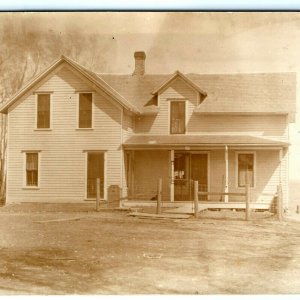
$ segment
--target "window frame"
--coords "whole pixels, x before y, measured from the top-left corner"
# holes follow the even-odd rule
[[[100,197],[100,200],[104,200],[107,199],[107,151],[105,150],[84,150],[85,158],[85,174],[84,179],[85,177],[84,192],[84,200],[88,201],[92,200],[96,200],[96,198],[88,198],[87,192],[87,188],[88,170],[88,156],[90,153],[97,154],[103,154],[104,164],[103,162],[104,168],[104,177],[103,194],[103,198]]]
[[[32,190],[40,189],[41,162],[41,151],[37,150],[26,150],[21,152],[23,152],[23,189],[34,189]],[[38,167],[37,172],[38,172],[37,177],[37,185],[27,185],[27,154],[37,154],[38,163]]]
[[[239,159],[239,155],[242,154],[252,154],[253,156],[253,186],[250,186],[250,189],[255,189],[256,187],[256,175],[257,171],[256,156],[256,151],[238,151],[236,152],[235,163],[235,174],[236,174],[235,178],[236,188],[239,189],[245,189],[245,187],[243,187],[239,186]]]
[[[53,112],[52,105],[52,92],[38,92],[36,93],[35,106],[35,130],[38,131],[51,131],[52,129],[52,110]],[[49,127],[45,128],[38,128],[38,101],[39,95],[46,95],[44,94],[49,95],[50,107],[50,108],[49,115],[50,113],[49,119],[49,123],[50,121]]]
[[[169,114],[168,121],[168,131],[170,135],[185,135],[187,132],[187,100],[185,99],[169,99],[168,116]],[[172,113],[171,111],[172,103],[174,103],[175,102],[183,102],[185,110],[184,115],[185,120],[184,121],[184,133],[173,133],[171,132],[172,126],[171,127]]]
[[[93,130],[94,128],[94,110],[95,112],[94,105],[94,92],[86,91],[80,91],[78,92],[77,93],[77,104],[76,123],[77,125],[76,130]],[[92,96],[91,114],[91,127],[79,127],[80,108],[80,107],[80,94],[91,94]]]

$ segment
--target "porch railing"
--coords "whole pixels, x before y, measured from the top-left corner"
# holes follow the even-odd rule
[[[251,216],[251,196],[250,187],[249,183],[246,183],[243,192],[203,192],[199,190],[199,185],[197,181],[194,181],[194,212],[195,216],[199,216],[198,215],[199,198],[202,196],[234,196],[243,197],[245,200],[245,218],[246,220],[250,220]],[[277,189],[276,194],[273,195],[276,200],[276,211],[277,217],[280,222],[283,220],[283,200],[282,187],[280,183],[277,187]]]
[[[245,185],[245,189],[244,192],[203,192],[199,191],[199,186],[198,181],[194,181],[194,214],[196,218],[198,216],[199,208],[198,210],[199,202],[199,197],[204,196],[212,195],[223,196],[235,196],[244,197],[246,205],[245,210],[245,218],[247,221],[250,220],[250,212],[251,214],[250,205],[250,186],[247,182]]]

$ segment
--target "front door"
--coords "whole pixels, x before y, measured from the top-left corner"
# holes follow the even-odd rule
[[[104,197],[104,153],[96,152],[91,152],[86,154],[88,155],[87,159],[87,198],[96,198],[97,180],[97,178],[100,178],[100,198],[103,199]]]
[[[197,153],[193,154],[192,152],[191,157],[191,180],[194,181],[198,181],[198,190],[203,192],[207,192],[208,190],[208,154],[204,153]],[[207,200],[207,196],[199,196],[199,200],[203,200],[201,201]]]
[[[199,185],[199,191],[207,191],[208,183],[208,154],[204,153],[175,152],[174,159],[174,195],[175,201],[189,201],[193,200],[193,181],[198,181]],[[208,198],[205,196],[201,196],[198,200],[205,200]]]

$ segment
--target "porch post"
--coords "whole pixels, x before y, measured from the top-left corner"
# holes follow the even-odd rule
[[[280,162],[279,168],[280,166],[279,171],[279,184],[282,184],[282,163],[283,153],[283,149],[280,149],[279,152],[279,164]]]
[[[228,156],[228,147],[229,146],[225,145],[225,177],[224,192],[227,193],[228,193],[229,189],[228,188],[228,177],[229,173]],[[224,198],[224,202],[228,202],[228,195],[225,195]]]
[[[173,202],[174,202],[174,150],[170,150],[171,169],[171,175],[170,192],[170,201]]]

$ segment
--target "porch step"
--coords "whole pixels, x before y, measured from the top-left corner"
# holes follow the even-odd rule
[[[171,209],[166,210],[164,211],[165,213],[178,214],[193,214],[194,212],[194,208],[190,205],[188,206],[183,206]],[[199,205],[198,208],[198,212],[200,212],[205,210],[209,207],[205,205]]]
[[[165,218],[170,219],[187,219],[191,217],[189,214],[164,214],[166,213],[160,214],[154,214],[146,213],[136,212],[132,212],[134,213],[130,213],[129,216],[132,216],[146,218],[163,219]]]
[[[207,209],[246,209],[246,202],[224,202],[204,201],[199,201],[198,207],[200,212]],[[163,212],[170,213],[190,213],[188,214],[194,213],[193,208],[193,202],[166,202],[168,201],[162,203],[162,209],[167,209]],[[135,201],[129,200],[131,201],[126,201],[122,202],[122,207],[132,207],[130,208],[137,207],[154,207],[157,205],[156,201]],[[271,206],[271,203],[257,202],[250,202],[250,208],[252,209],[269,210]]]

